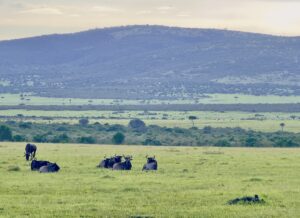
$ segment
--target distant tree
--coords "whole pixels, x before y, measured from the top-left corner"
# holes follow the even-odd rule
[[[0,127],[0,141],[11,141],[12,139],[12,132],[10,128],[6,126],[2,125]]]
[[[70,140],[69,136],[66,134],[64,133],[60,135],[54,137],[51,142],[56,143],[68,143]]]
[[[193,128],[194,126],[194,120],[197,120],[197,117],[195,116],[191,116],[193,115],[189,116],[188,119],[192,122]]]
[[[297,118],[295,115],[291,115],[290,118],[294,120]]]
[[[283,132],[285,125],[285,123],[280,123],[280,125],[282,132]]]
[[[206,134],[210,134],[212,131],[212,127],[210,126],[205,126],[203,129],[203,133]]]
[[[144,131],[146,130],[146,126],[145,124],[142,120],[138,119],[133,119],[129,122],[128,126],[130,126],[128,127],[136,131]]]
[[[19,127],[25,129],[30,129],[32,127],[32,123],[30,122],[23,122],[19,124]]]
[[[78,144],[79,143],[88,144],[92,144],[96,143],[96,139],[90,136],[84,137],[86,136],[82,137],[81,137],[77,139]]]
[[[227,140],[223,139],[219,140],[215,143],[215,146],[220,147],[230,147],[231,145]]]
[[[89,124],[89,119],[87,118],[83,118],[79,120],[79,124],[83,126],[85,126]]]
[[[26,137],[22,135],[14,135],[13,137],[13,141],[18,142],[22,142],[26,141]]]
[[[48,142],[48,139],[46,134],[41,134],[43,135],[37,135],[33,136],[33,140],[34,142],[38,142],[43,143],[44,142]]]
[[[114,134],[112,138],[112,142],[115,144],[122,144],[123,143],[125,139],[125,135],[123,133],[119,132],[115,134]]]
[[[245,144],[247,147],[253,147],[257,146],[258,141],[257,138],[256,138],[253,136],[249,136],[247,139],[246,137]]]

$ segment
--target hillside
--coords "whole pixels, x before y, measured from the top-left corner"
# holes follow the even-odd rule
[[[296,95],[300,95],[300,37],[283,37],[223,30],[174,28],[161,26],[127,26],[92,30],[71,34],[51,35],[0,42],[0,92],[32,92],[43,96],[66,97],[105,98],[163,98],[198,97],[205,93],[228,93]]]

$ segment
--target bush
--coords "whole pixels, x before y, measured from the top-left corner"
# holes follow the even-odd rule
[[[2,125],[0,127],[0,141],[12,141],[12,132],[10,128],[6,126]]]
[[[23,122],[25,123],[21,123],[20,122],[19,127],[25,129],[30,129],[32,127],[32,123],[30,122]]]
[[[48,139],[46,134],[41,134],[43,135],[36,135],[33,137],[33,141],[36,142],[45,143],[43,142],[48,142]]]
[[[79,124],[83,126],[85,126],[89,124],[89,119],[87,118],[83,118],[79,120]]]
[[[212,131],[212,127],[210,126],[205,126],[203,129],[203,133],[206,134],[210,134]]]
[[[96,143],[96,139],[90,136],[84,137],[86,136],[82,137],[81,137],[77,139],[78,144],[79,143],[88,144],[95,144]]]
[[[162,145],[160,141],[159,140],[147,138],[143,143],[143,145],[151,145],[158,146]]]
[[[144,131],[146,130],[146,126],[144,122],[142,120],[138,119],[134,119],[130,121],[128,125],[129,127],[130,128],[136,131]]]
[[[21,135],[17,135],[13,136],[13,141],[18,142],[22,142],[27,141],[25,136]]]
[[[112,142],[115,144],[122,144],[123,143],[125,139],[125,135],[122,133],[119,132],[115,134],[112,138]]]
[[[62,135],[55,136],[52,140],[51,142],[56,143],[68,143],[70,140],[69,136],[66,134],[60,134]]]
[[[229,147],[232,145],[226,140],[220,140],[216,142],[215,145],[215,146],[220,147]]]
[[[247,139],[246,137],[245,144],[247,147],[253,147],[258,146],[258,142],[257,138],[253,137],[254,136],[249,136]]]

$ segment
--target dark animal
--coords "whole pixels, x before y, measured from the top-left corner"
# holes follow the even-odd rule
[[[45,166],[51,163],[48,161],[43,161],[33,160],[31,163],[31,169],[32,171],[36,171],[40,169],[42,166]]]
[[[147,171],[152,170],[157,170],[158,166],[157,162],[155,158],[155,155],[154,157],[150,157],[146,156],[147,160],[147,163],[144,165],[142,170],[145,171],[143,170]]]
[[[115,156],[108,158],[107,159],[105,155],[104,159],[98,164],[100,165],[97,165],[97,167],[102,168],[113,168],[113,165],[116,163],[120,163],[122,160],[122,156],[119,156],[115,155]]]
[[[40,173],[52,173],[57,172],[61,169],[60,168],[56,163],[51,163],[45,166],[42,166],[39,170]]]
[[[132,166],[131,162],[132,158],[132,156],[126,156],[126,157],[124,156],[125,161],[120,163],[115,163],[113,166],[113,170],[131,170]]]
[[[242,203],[264,203],[264,200],[259,198],[259,197],[260,196],[256,195],[253,197],[247,196],[240,198],[238,198],[228,201],[228,204],[232,205]]]
[[[36,145],[32,144],[30,144],[28,143],[25,148],[25,152],[24,156],[25,156],[27,161],[29,161],[29,158],[31,161],[34,157],[35,158],[36,153],[37,149]]]
[[[106,155],[103,160],[99,163],[100,164],[96,166],[99,168],[108,168],[109,160],[112,158],[106,158]]]

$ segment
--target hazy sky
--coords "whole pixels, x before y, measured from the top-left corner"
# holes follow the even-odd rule
[[[175,26],[207,28],[223,28],[246,31],[266,33],[282,35],[300,35],[300,0],[0,0],[0,39],[7,39],[53,33],[63,33],[102,27],[137,24],[155,24]]]

